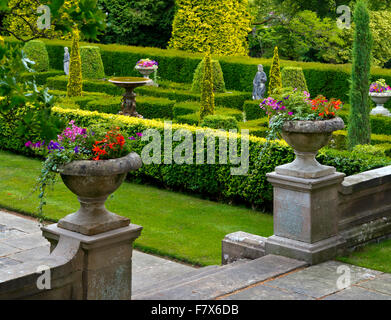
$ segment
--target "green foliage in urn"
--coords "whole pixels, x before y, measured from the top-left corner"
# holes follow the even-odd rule
[[[31,40],[24,45],[23,49],[24,53],[29,60],[34,61],[34,65],[32,67],[33,70],[37,72],[45,72],[49,70],[49,58],[47,50],[45,45],[42,41],[38,40]]]
[[[275,47],[274,52],[271,69],[270,68],[269,83],[268,91],[270,95],[271,94],[277,91],[282,88],[282,82],[281,75],[279,58],[278,51],[278,47]]]
[[[76,28],[73,32],[72,50],[71,50],[69,76],[67,88],[67,97],[79,96],[83,95],[82,94],[82,75],[81,60],[79,46],[79,32]]]
[[[224,79],[222,70],[220,64],[218,60],[212,60],[213,85],[214,92],[220,92],[222,93],[226,91]],[[197,93],[201,92],[201,87],[203,75],[204,65],[204,60],[202,60],[197,67],[194,73],[193,81],[192,86],[192,91]]]
[[[365,0],[359,0],[356,5],[354,13],[354,20],[356,24],[353,47],[353,53],[352,76],[350,94],[350,107],[348,134],[349,149],[359,144],[370,144],[371,135],[369,111],[369,102],[368,91],[369,93],[372,42],[373,42],[369,24],[370,18]]]
[[[293,88],[297,88],[297,90],[302,91],[308,91],[308,89],[306,81],[302,68],[298,67],[285,67],[282,71],[281,76],[282,74],[282,84],[284,88],[290,87]]]
[[[211,60],[211,56],[208,51],[204,59],[204,64],[202,81],[201,96],[200,121],[207,115],[213,115],[214,113],[215,101],[214,97],[213,82],[212,64]]]
[[[85,79],[101,79],[105,76],[103,63],[101,57],[100,48],[95,46],[80,46],[80,51],[82,71],[82,77]]]

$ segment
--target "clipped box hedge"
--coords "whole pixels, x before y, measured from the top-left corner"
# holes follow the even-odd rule
[[[246,102],[245,100],[243,107],[243,111],[245,112],[246,120],[253,120],[265,117],[265,111],[260,108],[260,106],[261,100],[247,100]]]
[[[229,163],[225,165],[167,164],[163,164],[164,153],[162,151],[162,164],[144,165],[139,171],[130,174],[133,180],[137,178],[141,181],[150,181],[174,189],[186,190],[229,201],[237,201],[250,204],[255,207],[270,207],[272,200],[272,186],[266,181],[266,173],[274,171],[276,166],[292,161],[294,157],[292,149],[283,141],[273,142],[270,155],[259,158],[259,154],[264,143],[265,139],[249,136],[249,170],[248,175],[234,176],[230,174],[230,168],[239,166]],[[164,134],[164,124],[160,121],[139,119],[130,117],[79,110],[66,109],[55,107],[52,111],[59,116],[68,120],[74,119],[77,124],[87,127],[95,123],[105,123],[109,127],[114,124],[122,126],[129,136],[133,135],[137,132],[142,132],[149,128],[153,128]],[[384,166],[391,164],[391,159],[343,151],[322,149],[317,158],[321,163],[334,166],[340,171],[349,175]],[[219,144],[217,140],[220,136],[227,134],[216,130],[208,129],[209,134],[216,139],[215,147],[217,156],[219,153]],[[188,129],[194,134],[197,130],[202,128],[186,125],[172,124],[173,133],[180,129]],[[149,142],[143,141],[138,141],[135,146],[135,151],[141,154],[142,148]],[[240,134],[234,136],[240,146]],[[181,142],[173,142],[173,151],[177,145]],[[195,160],[196,149],[194,145],[193,150]]]
[[[51,71],[40,72],[36,72],[28,73],[30,72],[24,73],[22,75],[22,79],[25,81],[33,81],[35,78],[35,80],[38,85],[42,85],[46,84],[47,80],[49,77],[53,77],[61,75],[65,75],[63,71],[55,70],[49,70]]]
[[[159,75],[162,79],[176,82],[191,83],[195,69],[204,56],[200,54],[195,54],[177,50],[129,46],[113,44],[109,45],[93,44],[101,48],[101,54],[106,74],[120,76],[140,76],[134,68],[138,60],[149,57],[159,62]],[[313,97],[321,93],[329,98],[334,97],[348,102],[349,82],[351,69],[351,65],[338,65],[289,61],[281,60],[281,66],[302,67],[309,91]],[[224,76],[226,89],[247,92],[252,92],[252,82],[257,71],[257,64],[263,64],[265,72],[269,74],[272,59],[262,59],[246,57],[222,57],[214,56],[213,59],[219,60]],[[49,56],[51,68],[62,70],[63,66],[63,46],[71,47],[70,41],[56,40],[44,40]],[[383,78],[391,84],[391,70],[376,68],[371,71],[373,80]],[[9,38],[5,39],[9,42],[18,42]],[[87,43],[81,43],[81,45],[92,45]],[[391,101],[387,104],[391,107]]]
[[[253,135],[259,137],[266,137],[268,128],[268,119],[266,118],[262,118],[260,119],[252,120],[240,123],[239,124],[239,128],[241,129],[245,129],[249,130],[250,135]]]
[[[188,102],[186,103],[179,103],[174,106],[174,118],[177,122],[191,125],[199,125],[200,111],[199,113],[200,107],[200,103],[192,102]],[[220,107],[216,107],[215,111],[215,115],[220,116],[234,117],[237,122],[243,122],[243,113],[236,109]]]

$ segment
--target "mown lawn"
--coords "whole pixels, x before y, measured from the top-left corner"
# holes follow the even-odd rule
[[[135,246],[144,251],[171,257],[194,264],[201,265],[220,264],[221,258],[221,241],[226,234],[239,230],[263,236],[269,236],[273,234],[273,220],[272,215],[256,212],[250,209],[218,203],[179,193],[160,189],[155,187],[129,183],[125,182],[119,189],[106,203],[109,210],[123,216],[129,217],[132,223],[144,226],[141,237],[137,240]],[[31,194],[33,188],[41,167],[40,161],[0,150],[0,207],[33,215],[37,212],[38,200],[37,193]],[[45,215],[50,219],[57,220],[78,209],[78,202],[75,196],[60,181],[49,195],[44,210]]]
[[[339,257],[337,260],[351,264],[371,269],[378,270],[384,272],[391,273],[391,240],[387,240],[379,243],[374,244],[370,244],[364,247],[359,249],[351,254],[347,257]]]

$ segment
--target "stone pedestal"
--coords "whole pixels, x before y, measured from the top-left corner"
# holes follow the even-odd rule
[[[66,247],[69,244],[79,243],[79,249],[78,254],[82,255],[81,271],[81,293],[77,295],[82,299],[95,300],[127,300],[131,299],[132,275],[132,259],[133,243],[135,239],[139,237],[142,229],[142,226],[132,225],[91,236],[81,234],[58,227],[56,224],[42,228],[44,237],[51,243],[51,252],[58,246]]]
[[[265,250],[266,254],[275,254],[306,261],[310,264],[316,264],[334,258],[336,254],[339,243],[338,230],[338,190],[345,175],[342,173],[334,173],[318,178],[303,178],[279,174],[275,172],[267,174],[268,181],[271,182],[274,188],[274,235],[268,238],[265,244]]]

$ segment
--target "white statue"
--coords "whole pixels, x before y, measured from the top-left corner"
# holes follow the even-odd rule
[[[253,100],[256,100],[263,99],[266,89],[267,76],[266,75],[261,64],[259,64],[258,67],[258,71],[253,81]]]
[[[64,71],[66,75],[69,75],[69,71],[70,57],[68,49],[68,47],[64,47],[64,61],[63,59],[64,65]]]

